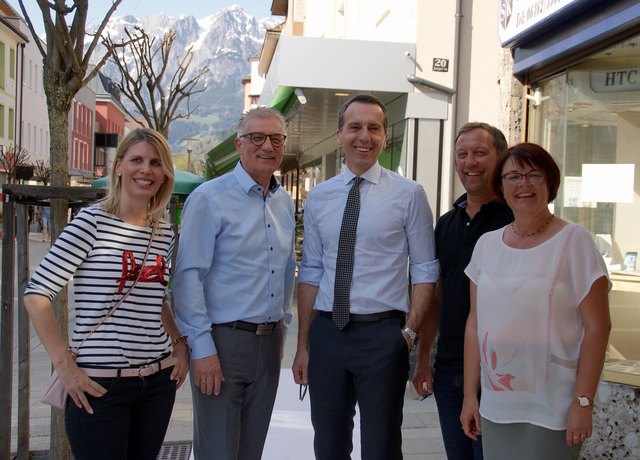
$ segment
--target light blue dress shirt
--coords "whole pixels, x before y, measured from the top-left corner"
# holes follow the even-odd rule
[[[361,185],[361,206],[357,228],[350,312],[357,314],[369,314],[392,310],[409,311],[409,272],[412,284],[437,282],[440,270],[435,254],[432,213],[424,190],[420,184],[383,168],[377,163],[361,176],[366,180]],[[304,214],[304,226],[303,257],[297,282],[319,286],[314,308],[318,310],[332,311],[336,260],[341,223],[348,193],[355,175],[345,166],[344,172],[314,187],[307,197]]]
[[[172,282],[177,322],[182,333],[187,335],[194,359],[206,357],[217,353],[210,325],[242,320],[254,323],[273,322],[283,319],[287,325],[291,319],[295,266],[294,240],[295,224],[292,198],[273,177],[268,195],[263,199],[263,187],[255,182],[238,163],[233,172],[204,183],[191,193],[186,202],[183,211],[176,267]]]

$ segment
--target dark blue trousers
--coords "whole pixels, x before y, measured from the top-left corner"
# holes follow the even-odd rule
[[[374,322],[350,323],[340,332],[329,317],[318,315],[312,324],[310,338],[309,377],[309,389],[312,421],[315,433],[314,448],[317,460],[349,460],[353,447],[352,437],[356,402],[360,411],[362,460],[389,460],[402,459],[402,436],[401,432],[403,404],[409,368],[407,344],[401,332],[405,320],[401,316]]]
[[[65,425],[71,448],[75,460],[155,460],[161,448],[171,416],[176,393],[176,382],[169,379],[173,366],[143,379],[138,377],[116,378],[92,378],[98,383],[107,389],[107,393],[99,398],[87,395],[88,400],[94,411],[94,415],[87,413],[84,408],[78,408],[69,397],[65,409]]]
[[[434,390],[443,439],[448,460],[483,460],[482,436],[477,442],[466,436],[461,428],[460,416],[463,400],[463,374],[447,373],[437,370],[434,374]]]

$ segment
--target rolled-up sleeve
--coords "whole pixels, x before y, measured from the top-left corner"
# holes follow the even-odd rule
[[[409,250],[409,267],[412,284],[427,283],[436,283],[440,274],[440,266],[435,254],[435,243],[433,227],[433,216],[424,188],[418,184],[407,203],[406,214],[406,232]]]
[[[296,267],[295,246],[295,230],[294,233],[291,244],[291,253],[286,266],[285,273],[284,282],[283,303],[284,317],[283,321],[286,326],[289,326],[292,320],[292,310],[294,293],[295,283],[295,271]]]
[[[303,255],[300,267],[298,282],[316,286],[320,285],[324,273],[323,262],[323,254],[322,241],[316,224],[314,220],[313,201],[308,199],[305,207],[304,216],[304,228]]]

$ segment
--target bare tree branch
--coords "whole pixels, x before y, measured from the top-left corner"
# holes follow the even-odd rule
[[[25,8],[22,0],[18,0],[20,8],[24,17],[28,27],[31,33],[34,38],[38,36],[36,32],[30,17],[28,15]],[[46,52],[40,40],[35,38],[35,42],[43,58],[46,56]]]
[[[30,155],[28,150],[22,147],[18,148],[13,145],[9,145],[6,149],[0,149],[0,166],[3,168],[7,175],[7,180],[10,184],[18,182],[16,178],[18,169],[21,167],[29,166],[30,160]]]
[[[172,49],[177,33],[173,30],[168,31],[161,37],[152,37],[143,29],[136,26],[133,31],[125,29],[126,40],[115,42],[109,34],[102,40],[113,63],[117,66],[120,74],[120,82],[116,84],[122,95],[130,101],[135,109],[133,113],[125,107],[125,111],[134,119],[141,117],[151,126],[168,137],[170,125],[174,120],[189,117],[197,107],[191,108],[189,102],[192,95],[202,92],[205,88],[196,88],[200,80],[209,70],[205,65],[193,73],[191,77],[187,79],[193,59],[193,48],[188,49],[184,55],[176,57],[172,55]],[[172,75],[168,75],[171,63],[178,61],[178,67]],[[186,101],[186,111],[182,107]]]
[[[51,169],[48,161],[42,160],[37,160],[34,165],[34,176],[39,180],[46,186],[49,184],[51,177]]]

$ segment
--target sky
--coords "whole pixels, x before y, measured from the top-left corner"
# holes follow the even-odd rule
[[[197,19],[203,18],[231,5],[241,6],[247,13],[259,19],[270,16],[270,8],[273,0],[188,0],[184,1],[174,0],[123,0],[112,16],[119,16],[132,15],[136,17],[140,17],[162,12],[172,17],[176,17],[182,14],[191,14]],[[90,0],[87,25],[98,25],[103,18],[111,3],[109,0]],[[39,35],[44,32],[40,13],[35,0],[23,0],[24,5],[30,17],[34,22],[34,26]],[[9,4],[21,15],[22,14],[18,0],[8,0]],[[72,4],[68,0],[66,4]]]

